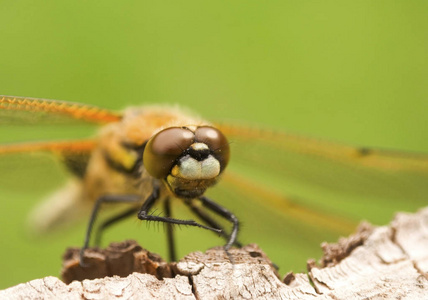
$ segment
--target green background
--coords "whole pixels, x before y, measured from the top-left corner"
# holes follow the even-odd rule
[[[423,1],[80,1],[0,1],[0,94],[67,100],[94,104],[113,109],[149,103],[169,103],[189,107],[209,119],[242,120],[312,136],[322,137],[352,144],[428,152],[427,114],[428,48],[428,3]],[[66,246],[81,246],[85,222],[47,237],[28,237],[25,227],[26,216],[35,203],[66,177],[54,163],[42,170],[52,178],[39,183],[37,171],[30,164],[1,169],[3,173],[19,171],[26,173],[14,188],[0,186],[0,227],[2,243],[0,250],[0,288],[48,275],[57,276],[60,268],[60,257]],[[105,241],[135,238],[151,250],[164,254],[163,229],[152,226],[150,231],[133,219],[109,233]],[[182,239],[179,255],[222,243],[207,233],[199,234],[197,230],[184,228],[179,232]],[[294,248],[294,255],[281,265],[281,272],[304,270],[304,262],[309,252]],[[32,140],[39,137],[27,126],[14,131],[3,125],[0,131],[3,142],[25,136]],[[386,222],[392,214],[374,213],[379,218],[360,216],[379,223]],[[56,136],[69,136],[69,132],[59,131]],[[257,238],[246,238],[245,242],[258,242]],[[198,243],[192,245],[192,237],[197,235]],[[320,257],[317,249],[311,257]],[[276,234],[273,228],[268,234]]]

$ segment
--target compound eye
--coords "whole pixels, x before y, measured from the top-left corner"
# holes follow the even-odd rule
[[[213,127],[207,126],[201,126],[196,129],[195,134],[195,142],[205,143],[209,148],[217,159],[218,159],[220,163],[220,167],[221,171],[225,168],[229,160],[230,155],[230,151],[229,144],[226,137],[217,129]]]
[[[178,157],[180,157],[185,150],[189,148],[191,144],[193,144],[195,137],[193,132],[187,129],[178,127],[170,127],[159,132],[149,140],[144,150],[143,157],[143,163],[145,168],[151,176],[160,179],[166,178],[168,176]]]

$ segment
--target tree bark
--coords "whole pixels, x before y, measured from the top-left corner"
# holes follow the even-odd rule
[[[373,227],[365,223],[360,226],[357,233],[347,238],[340,239],[337,244],[323,244],[324,255],[318,267],[313,260],[308,261],[308,274],[289,273],[281,281],[278,277],[275,269],[262,250],[255,245],[248,245],[240,249],[231,249],[229,258],[222,248],[214,248],[203,253],[195,251],[176,263],[166,263],[160,257],[145,250],[132,241],[111,245],[106,250],[90,249],[85,254],[85,267],[80,266],[78,256],[79,249],[69,249],[64,257],[63,278],[67,284],[53,276],[34,280],[0,291],[0,299],[47,299],[51,298],[74,299],[249,299],[428,299],[428,207],[414,214],[398,213],[389,226]]]

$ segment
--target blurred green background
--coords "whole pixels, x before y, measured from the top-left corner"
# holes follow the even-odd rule
[[[94,104],[113,109],[149,103],[170,103],[189,107],[209,119],[240,120],[352,144],[428,152],[427,114],[428,110],[428,18],[428,1],[263,1],[52,1],[0,1],[0,94],[67,100]],[[62,253],[67,246],[81,246],[86,222],[47,237],[28,237],[25,226],[26,216],[35,203],[66,178],[56,163],[42,169],[51,179],[42,183],[37,181],[39,173],[29,166],[21,166],[29,183],[19,182],[18,187],[0,186],[0,227],[2,243],[0,250],[0,288],[48,275],[58,275]],[[152,225],[149,231],[135,219],[109,231],[105,242],[134,237],[150,250],[165,254],[163,229]],[[209,233],[183,228],[180,232],[180,256],[190,251],[201,250],[223,243]],[[304,270],[307,255],[319,258],[319,249],[310,251],[294,248],[281,265],[281,272]],[[1,124],[2,142],[26,136],[29,140],[39,138],[30,127],[22,127],[15,131]],[[379,218],[361,216],[377,223],[387,222],[392,215],[375,213]],[[281,261],[280,249],[265,249],[276,262]],[[243,242],[259,242],[248,233]],[[241,218],[245,226],[258,220]],[[61,130],[56,136],[71,136]],[[199,242],[191,244],[196,235]],[[223,204],[233,210],[233,204]],[[5,173],[17,171],[1,169]],[[268,234],[276,234],[273,228]]]

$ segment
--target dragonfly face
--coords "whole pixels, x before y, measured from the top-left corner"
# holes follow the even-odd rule
[[[219,175],[225,168],[229,159],[229,146],[226,137],[218,130],[212,127],[206,126],[195,127],[189,126],[184,127],[171,127],[163,130],[154,135],[148,142],[144,150],[143,159],[144,165],[146,169],[154,178],[163,179],[169,190],[176,196],[182,198],[195,198],[203,195],[206,189],[215,183]]]

